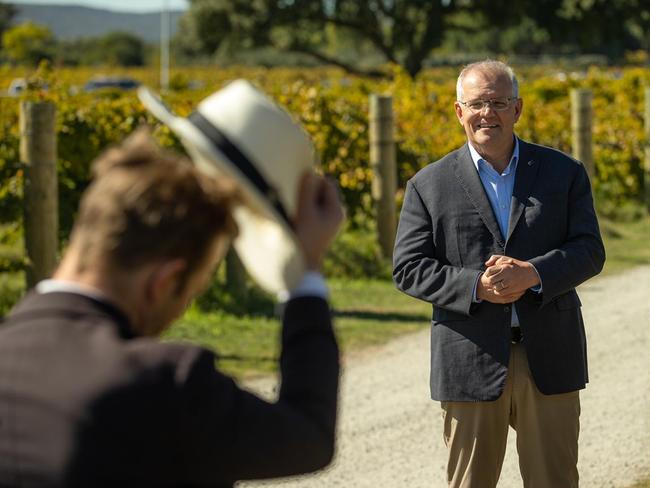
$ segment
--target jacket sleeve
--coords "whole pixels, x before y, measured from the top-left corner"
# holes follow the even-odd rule
[[[585,169],[582,164],[576,164],[577,169],[569,191],[568,200],[568,227],[565,241],[561,246],[546,253],[529,260],[535,267],[543,285],[543,291],[540,306],[547,304],[554,298],[573,289],[588,279],[596,275],[602,270],[605,260],[605,249],[601,238],[597,219],[593,203],[590,183]]]
[[[407,184],[399,221],[393,257],[393,278],[397,288],[409,295],[431,303],[435,306],[466,315],[470,315],[473,303],[474,288],[481,271],[451,265],[441,249],[436,249],[434,245],[432,217],[414,183],[411,179]]]
[[[238,387],[232,379],[215,370],[213,354],[204,351],[194,360],[181,387],[182,399],[180,434],[188,482],[211,485],[223,483],[230,484],[236,480],[278,477],[309,472],[325,467],[332,460],[334,449],[339,373],[339,353],[332,327],[328,304],[325,300],[314,297],[302,297],[288,301],[284,313],[280,365],[282,381],[278,401],[270,403]]]

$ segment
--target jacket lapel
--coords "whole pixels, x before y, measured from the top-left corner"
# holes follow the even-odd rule
[[[524,210],[539,169],[540,161],[535,161],[533,151],[530,145],[519,139],[519,148],[520,153],[517,168],[510,210],[507,241],[509,240]]]
[[[493,235],[501,247],[505,246],[504,238],[501,233],[495,216],[475,166],[471,158],[467,143],[457,154],[454,171],[456,176],[465,192],[468,199],[473,204],[487,228]]]

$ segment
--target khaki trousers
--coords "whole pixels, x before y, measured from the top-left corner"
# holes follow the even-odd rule
[[[578,488],[577,466],[580,404],[578,391],[555,395],[543,395],[537,389],[529,371],[524,344],[512,344],[507,381],[503,393],[499,399],[489,402],[442,402],[444,426],[444,438],[449,454],[447,473],[449,488],[496,488],[505,454],[508,430],[511,425],[517,433],[517,449],[521,474],[524,488]]]

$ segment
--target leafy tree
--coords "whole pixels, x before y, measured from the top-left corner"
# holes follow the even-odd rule
[[[549,32],[530,17],[524,16],[514,22],[492,19],[482,11],[469,12],[461,11],[450,16],[444,42],[441,47],[441,51],[447,53],[463,53],[484,54],[495,53],[537,55],[548,51],[551,39]]]
[[[78,38],[74,39],[62,39],[58,42],[55,64],[59,65],[72,66],[87,65],[102,64],[104,55],[100,47],[98,38]]]
[[[145,43],[138,37],[126,32],[111,32],[102,37],[83,38],[71,40],[61,40],[57,55],[57,62],[67,65],[97,65],[106,64],[122,66],[141,66],[145,64]]]
[[[650,48],[650,5],[647,0],[312,0],[190,0],[190,9],[182,19],[178,39],[186,53],[209,55],[219,52],[240,53],[245,50],[265,46],[287,52],[302,53],[323,62],[340,66],[353,73],[369,74],[359,66],[359,46],[372,46],[371,56],[379,54],[381,60],[401,64],[412,77],[418,73],[433,49],[443,45],[452,52],[528,54],[559,54],[602,53],[613,59],[621,58],[626,50]],[[346,51],[332,47],[344,45],[337,38],[352,40],[354,45]]]
[[[5,30],[11,25],[11,22],[16,13],[16,9],[13,5],[0,2],[0,40]]]
[[[546,40],[543,52],[598,53],[607,55],[611,59],[616,59],[622,56],[625,50],[631,49],[650,48],[650,37],[646,34],[650,29],[650,5],[647,0],[519,0],[515,2],[507,0],[473,0],[474,5],[485,14],[486,25],[516,31],[519,27],[519,33],[524,34],[526,29],[521,26],[529,25],[537,39]],[[526,38],[521,36],[510,38],[511,46],[513,40],[517,40],[517,46],[512,46],[515,51],[526,51]]]
[[[123,66],[140,66],[144,65],[145,51],[145,46],[143,41],[138,37],[129,33],[120,31],[109,33],[100,39],[100,45],[105,54],[107,63]]]
[[[368,41],[382,55],[384,60],[400,64],[414,77],[422,68],[423,61],[442,40],[446,17],[457,8],[455,0],[372,0],[366,1],[342,0],[190,0],[190,8],[181,23],[181,36],[193,40],[195,52],[213,53],[218,49],[238,49],[269,45],[285,51],[305,54],[326,63],[340,66],[350,72],[364,74],[380,74],[375,71],[363,71],[351,63],[331,54],[327,49],[328,30],[334,27],[340,32]]]
[[[51,60],[55,44],[55,39],[50,30],[44,26],[29,22],[22,24],[12,27],[5,31],[2,37],[2,42],[6,55],[15,62],[29,64],[36,66],[42,59]]]

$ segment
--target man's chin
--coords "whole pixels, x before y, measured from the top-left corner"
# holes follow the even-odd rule
[[[496,129],[490,129],[488,130],[484,130],[478,131],[474,133],[474,140],[476,144],[483,145],[487,145],[494,144],[498,143],[501,139],[501,132]]]

